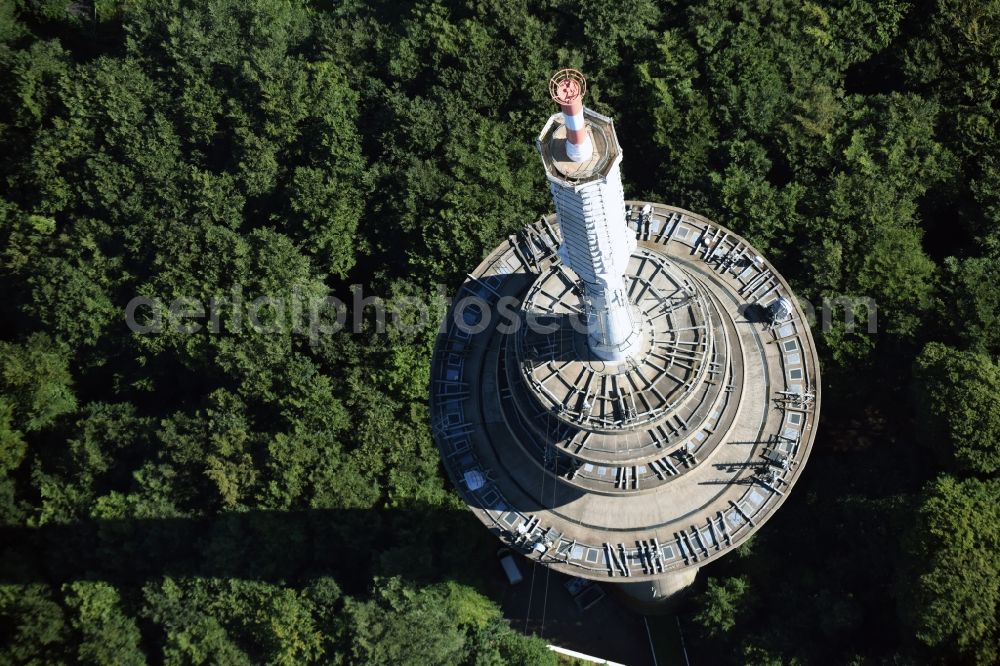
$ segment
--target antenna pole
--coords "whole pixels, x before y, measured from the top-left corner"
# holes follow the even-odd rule
[[[566,152],[570,160],[574,162],[581,162],[589,160],[593,152],[593,145],[587,130],[584,115],[583,98],[586,92],[586,80],[580,72],[574,69],[564,69],[557,72],[550,80],[549,88],[552,99],[560,105],[567,132]]]

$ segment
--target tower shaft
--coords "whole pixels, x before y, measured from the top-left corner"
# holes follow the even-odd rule
[[[607,361],[624,361],[640,349],[639,321],[627,297],[624,276],[637,241],[627,225],[620,169],[622,154],[611,119],[584,108],[582,98],[586,88],[584,78],[573,70],[564,70],[553,77],[550,87],[553,97],[560,105],[562,113],[551,116],[537,141],[550,185],[562,238],[560,256],[565,265],[574,271],[583,283],[585,316],[588,324],[589,346],[596,358]]]
[[[619,169],[616,163],[605,178],[576,187],[549,182],[563,241],[559,256],[577,275],[583,283],[586,312],[592,351],[603,360],[618,361],[628,357],[637,342],[637,321],[627,298],[624,279],[629,259],[636,244],[634,236],[629,234],[625,221],[624,198]]]

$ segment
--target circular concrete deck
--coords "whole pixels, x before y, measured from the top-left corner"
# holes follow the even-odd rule
[[[432,370],[431,410],[433,431],[447,471],[473,511],[499,538],[549,566],[584,578],[641,581],[697,566],[728,551],[755,531],[782,502],[809,456],[819,409],[819,369],[812,337],[797,305],[787,320],[773,323],[766,314],[769,304],[781,296],[796,303],[786,283],[745,240],[703,217],[672,207],[652,203],[652,215],[639,214],[646,202],[630,202],[630,224],[639,242],[626,274],[629,296],[642,323],[643,352],[625,364],[609,364],[589,357],[580,315],[580,290],[574,275],[558,259],[559,230],[552,216],[529,226],[491,253],[462,286],[436,347]]]

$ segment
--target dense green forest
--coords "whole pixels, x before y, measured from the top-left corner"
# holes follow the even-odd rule
[[[549,210],[549,195],[532,139],[553,109],[545,82],[559,66],[579,67],[590,79],[589,105],[615,118],[625,152],[626,195],[684,206],[715,219],[757,243],[804,299],[871,297],[878,305],[878,332],[836,324],[815,332],[824,364],[824,411],[813,456],[795,493],[748,549],[708,568],[682,619],[694,663],[998,663],[1000,635],[1000,0],[619,0],[322,1],[256,0],[0,0],[0,598],[0,663],[297,663],[554,664],[543,640],[515,632],[504,622],[483,581],[495,544],[447,486],[427,424],[428,364],[437,324],[313,337],[301,333],[301,312],[268,309],[270,328],[166,326],[159,336],[134,333],[124,321],[130,299],[221,298],[224,321],[245,313],[250,298],[336,295],[348,301],[352,283],[375,295],[431,299],[439,284],[455,285],[505,236]]]

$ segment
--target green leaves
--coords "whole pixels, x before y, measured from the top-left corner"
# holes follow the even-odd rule
[[[71,617],[71,623],[81,636],[77,654],[82,664],[106,664],[110,663],[137,666],[147,663],[140,645],[140,634],[134,618],[126,616],[120,607],[120,598],[116,589],[107,583],[83,581],[67,585],[66,605],[75,612]]]
[[[1000,283],[1000,252],[994,249],[985,256],[960,259],[951,256],[945,259],[941,291],[936,308],[949,333],[959,339],[964,348],[989,354],[995,359],[1000,357],[1000,292],[995,286]]]
[[[647,108],[651,126],[644,129],[646,139],[652,141],[665,152],[662,164],[666,172],[663,176],[665,180],[679,179],[684,183],[689,183],[709,172],[708,159],[718,132],[712,120],[707,94],[700,83],[699,54],[678,30],[668,30],[661,34],[657,43],[655,58],[636,64],[636,70],[644,91],[649,97]]]
[[[4,336],[0,352],[0,513],[6,522],[67,530],[91,524],[92,538],[40,545],[39,562],[80,562],[146,578],[0,586],[4,662],[327,663],[331,662],[554,663],[543,642],[511,632],[488,600],[469,587],[434,582],[480,575],[438,535],[467,529],[441,470],[427,421],[428,367],[441,307],[397,313],[406,330],[306,337],[307,299],[349,294],[352,281],[395,303],[435,301],[435,283],[453,285],[501,240],[552,207],[531,141],[553,107],[544,84],[557,66],[582,66],[591,81],[587,105],[615,117],[625,149],[626,191],[706,213],[753,241],[814,306],[871,298],[879,309],[877,334],[837,320],[817,336],[826,359],[824,432],[839,431],[838,447],[817,444],[820,470],[797,518],[775,532],[805,537],[760,542],[730,576],[711,579],[695,610],[699,630],[740,662],[849,661],[859,651],[874,661],[917,659],[890,618],[894,508],[940,468],[989,479],[998,473],[998,323],[996,233],[1000,226],[996,2],[942,0],[931,8],[895,1],[708,0],[691,3],[482,0],[397,6],[388,1],[324,3],[207,0],[98,1],[91,16],[80,3],[0,4],[0,278]],[[941,481],[928,490],[919,518],[917,570],[901,583],[919,597],[908,631],[945,655],[989,662],[996,639],[993,481]],[[121,311],[136,296],[204,305],[205,312],[152,336],[129,331]],[[172,576],[157,554],[209,517],[220,522],[194,545],[206,571],[244,577]],[[877,563],[841,548],[850,539],[890,545]],[[918,400],[913,415],[899,397],[912,366]],[[348,514],[347,525],[321,535],[314,524]],[[863,453],[845,453],[842,439],[878,442]],[[937,462],[912,447],[913,431],[923,434]],[[164,526],[135,539],[136,526]]]
[[[419,589],[411,587],[398,577],[376,580],[372,600],[364,603],[348,602],[346,609],[352,635],[351,656],[356,663],[389,663],[398,664],[463,663],[487,664],[516,663],[534,666],[553,665],[557,662],[555,654],[548,650],[540,639],[518,635],[501,621],[495,607],[484,597],[470,588],[454,583],[431,586]]]
[[[984,664],[995,663],[1000,636],[1000,528],[1000,481],[993,479],[986,481],[974,479],[957,480],[948,476],[941,476],[926,488],[908,545],[912,548],[909,557],[916,584],[909,580],[901,584],[900,611],[913,626],[919,639],[943,655],[960,655],[971,663]]]
[[[7,633],[4,643],[0,648],[0,661],[7,663],[41,664],[46,663],[68,663],[78,658],[74,651],[68,650],[72,632],[64,609],[48,584],[2,584],[0,588],[0,617]]]
[[[776,261],[780,261],[780,235],[791,235],[800,223],[796,209],[798,202],[805,194],[803,185],[793,184],[780,189],[771,185],[767,177],[772,165],[763,147],[752,141],[734,141],[729,144],[729,163],[724,172],[711,174],[711,181],[720,200],[722,220],[733,220],[741,228],[741,232],[758,248]]]
[[[921,426],[919,430],[926,446],[935,450],[940,457],[954,465],[960,471],[993,475],[1000,470],[1000,367],[986,355],[955,350],[938,343],[929,343],[916,361],[914,368],[916,417]]]
[[[351,655],[357,663],[389,663],[405,665],[436,663],[458,663],[465,650],[465,638],[445,606],[440,592],[431,588],[420,590],[409,589],[398,577],[378,582],[373,601],[348,604],[348,612],[353,639]]]
[[[732,577],[723,579],[709,578],[706,589],[699,598],[699,608],[694,617],[694,621],[701,625],[710,636],[721,636],[731,631],[744,611],[749,591],[749,587],[746,579],[737,577]]]
[[[72,378],[69,371],[69,354],[67,349],[57,344],[46,334],[37,333],[28,337],[24,344],[0,342],[0,389],[8,406],[8,415],[12,415],[16,427],[25,431],[35,431],[53,424],[57,417],[75,410],[77,405],[76,398],[72,390]]]
[[[361,195],[359,189],[342,186],[328,175],[328,170],[309,167],[299,167],[294,172],[289,188],[289,216],[284,220],[293,233],[300,238],[305,249],[316,258],[316,264],[330,274],[343,278],[354,264],[353,243],[360,219]]]

